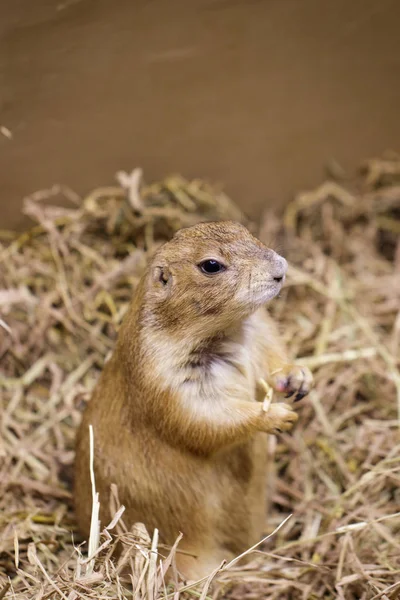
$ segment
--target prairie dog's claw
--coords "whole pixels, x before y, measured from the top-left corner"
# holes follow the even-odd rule
[[[289,398],[295,395],[294,402],[298,402],[308,394],[313,384],[313,377],[310,370],[306,367],[295,365],[286,365],[270,377],[270,382],[275,391],[282,393],[286,392],[285,397]]]
[[[269,408],[268,412],[263,413],[264,417],[264,423],[263,430],[268,433],[272,433],[288,431],[293,427],[294,423],[298,420],[298,416],[289,405],[281,403],[273,403]]]

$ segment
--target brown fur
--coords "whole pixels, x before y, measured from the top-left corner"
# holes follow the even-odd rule
[[[298,417],[286,404],[273,403],[267,413],[256,401],[258,379],[263,376],[278,390],[305,396],[312,382],[309,370],[289,365],[278,334],[263,305],[279,292],[282,283],[273,279],[285,276],[286,261],[267,248],[239,224],[224,222],[201,224],[181,231],[157,252],[141,281],[122,325],[114,354],[106,365],[83,418],[77,441],[75,499],[79,524],[86,536],[89,532],[91,507],[88,426],[93,424],[95,444],[94,465],[103,526],[109,521],[109,492],[111,483],[117,484],[120,500],[126,507],[124,519],[129,527],[140,520],[151,531],[158,527],[162,543],[172,544],[181,531],[184,537],[179,547],[194,556],[178,553],[178,568],[186,578],[195,579],[206,575],[223,560],[241,552],[261,538],[265,518],[266,460],[266,433],[289,429]],[[197,265],[205,259],[216,259],[226,266],[225,272],[206,276]]]

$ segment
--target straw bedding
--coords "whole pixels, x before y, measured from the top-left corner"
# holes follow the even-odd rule
[[[66,188],[56,187],[26,199],[24,211],[38,223],[23,235],[5,231],[0,233],[0,399],[1,421],[0,448],[0,598],[33,599],[189,598],[270,599],[394,599],[400,597],[400,389],[399,361],[400,327],[400,159],[393,155],[366,163],[356,177],[338,181],[334,177],[312,192],[300,194],[289,204],[282,219],[268,212],[257,225],[247,222],[236,206],[221,192],[201,182],[172,177],[160,183],[139,186],[140,173],[118,176],[123,187],[99,189],[83,200]],[[125,532],[120,510],[110,528],[102,531],[95,556],[88,557],[75,526],[71,490],[73,474],[74,440],[81,413],[113,344],[127,305],[149,255],[181,226],[222,218],[241,220],[287,257],[291,264],[286,287],[269,308],[279,321],[292,356],[313,370],[317,385],[299,408],[300,420],[293,433],[270,439],[270,452],[275,456],[270,481],[272,505],[266,524],[267,540],[252,552],[245,567],[238,561],[225,566],[198,585],[180,588],[166,587],[162,575],[176,551],[160,547],[140,525],[132,532]],[[112,560],[117,538],[125,540],[122,557]],[[70,209],[53,206],[60,194],[70,202]]]

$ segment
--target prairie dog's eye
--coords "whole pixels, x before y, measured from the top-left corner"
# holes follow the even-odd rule
[[[216,260],[210,259],[203,261],[198,265],[201,271],[206,274],[209,275],[213,275],[219,273],[226,270],[226,267],[221,263]]]

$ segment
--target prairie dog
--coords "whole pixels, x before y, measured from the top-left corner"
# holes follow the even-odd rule
[[[122,324],[114,353],[106,365],[84,415],[78,435],[76,457],[75,497],[78,522],[85,536],[90,532],[91,490],[89,472],[89,424],[93,425],[95,445],[94,464],[96,483],[100,496],[102,525],[108,525],[110,484],[117,484],[120,500],[126,507],[124,521],[129,526],[142,521],[150,532],[158,527],[162,543],[172,545],[181,531],[183,535],[176,564],[185,579],[194,580],[206,576],[225,559],[230,559],[261,539],[265,519],[266,491],[267,433],[290,430],[298,415],[287,404],[273,403],[266,413],[256,400],[258,379],[263,377],[277,390],[300,399],[308,393],[312,380],[309,370],[289,364],[278,333],[263,306],[280,292],[287,268],[286,260],[254,238],[243,225],[232,222],[201,223],[180,231],[155,254],[142,278]]]

